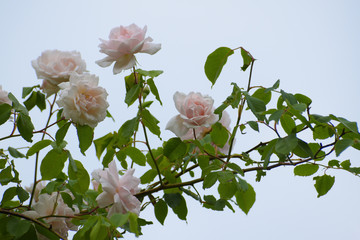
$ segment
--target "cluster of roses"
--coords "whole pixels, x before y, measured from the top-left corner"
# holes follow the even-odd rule
[[[59,98],[56,103],[62,110],[62,117],[77,124],[89,126],[93,128],[106,117],[108,105],[106,90],[98,85],[99,81],[98,77],[87,72],[86,65],[79,52],[71,51],[46,50],[37,59],[32,61],[32,65],[36,72],[38,78],[42,80],[41,88],[48,97],[54,94],[58,94]],[[141,203],[134,195],[140,192],[140,180],[133,176],[134,169],[127,170],[124,175],[120,177],[114,160],[104,170],[98,169],[92,173],[95,188],[100,183],[103,191],[95,198],[100,208],[108,207],[108,216],[118,213],[134,212],[139,216]],[[101,40],[100,51],[108,56],[96,62],[99,66],[106,67],[115,62],[112,73],[117,74],[124,70],[133,68],[136,64],[135,53],[142,53],[154,54],[161,49],[161,45],[153,43],[150,37],[145,38],[146,26],[142,29],[133,24],[126,27],[122,26],[112,29],[108,40]],[[211,129],[211,125],[218,121],[218,115],[214,114],[213,98],[192,92],[187,95],[177,92],[174,95],[175,105],[180,114],[174,117],[168,122],[166,129],[170,130],[183,140],[192,139],[202,139]],[[67,207],[59,193],[45,194],[39,194],[44,187],[43,182],[36,184],[34,199],[33,210],[23,213],[35,219],[40,218],[52,225],[52,229],[66,239],[68,230],[77,230],[76,226],[71,223],[69,218],[53,217],[57,216],[73,216],[79,213],[79,209]],[[0,85],[0,103],[11,104],[6,92],[2,90]],[[229,115],[225,111],[220,121],[229,130],[230,120]],[[219,150],[223,152],[227,151],[228,145]],[[27,191],[33,192],[32,186]]]

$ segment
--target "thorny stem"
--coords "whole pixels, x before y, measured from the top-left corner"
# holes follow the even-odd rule
[[[37,174],[39,159],[39,152],[36,153],[35,166],[34,177],[34,181],[33,188],[31,194],[29,205],[29,208],[31,208],[32,202],[34,197],[36,186],[38,182],[37,181]],[[43,131],[43,134],[41,140],[44,140],[46,133],[47,128],[51,125],[49,125],[52,115],[53,115],[53,108],[56,100],[57,94],[55,94],[54,97],[53,101],[50,105],[50,109],[49,114],[45,127]]]
[[[298,159],[300,160],[295,159],[291,162],[278,162],[272,165],[270,165],[265,168],[262,166],[242,169],[244,173],[249,172],[261,170],[270,170],[282,166],[294,166],[311,161],[317,159],[325,157],[331,154],[334,150],[334,146],[339,139],[335,139],[335,141],[326,145],[321,146],[318,151],[314,155],[314,157],[310,157],[305,159]],[[141,197],[166,189],[183,187],[184,186],[192,186],[197,183],[201,182],[205,179],[202,177],[189,181],[180,183],[170,184],[165,184],[161,186],[156,187],[145,190],[135,195],[137,197]],[[174,176],[177,178],[190,171],[198,167],[198,164],[194,164],[194,165],[179,173]],[[268,142],[263,143],[261,142],[249,150],[244,153],[249,153],[255,150],[259,147],[266,145]],[[322,150],[329,147],[333,147],[328,152],[321,156],[317,156]],[[234,155],[229,156],[223,156],[227,158],[237,157]],[[156,186],[160,182],[156,182],[151,186]],[[237,174],[239,172],[234,171],[234,174]],[[340,136],[342,136],[346,133],[344,133]]]
[[[245,98],[242,98],[241,102],[239,106],[238,113],[238,117],[236,123],[236,124],[231,135],[230,145],[229,146],[228,157],[226,161],[227,164],[230,160],[230,158],[234,142],[235,136],[237,129],[238,129],[242,114],[245,103]],[[249,77],[247,91],[249,91],[251,84],[251,82],[253,67],[255,59],[253,57],[251,63],[251,64]],[[227,169],[226,168],[226,165],[225,163],[223,170]]]
[[[145,125],[142,120],[141,122],[140,120],[143,129],[146,145],[150,154],[151,158],[153,161],[156,168],[160,183],[161,186],[163,186],[163,183],[160,170],[153,154],[150,146],[149,142]],[[142,90],[143,88],[141,86],[141,93],[140,93],[138,98],[139,102],[139,110],[141,113],[142,109],[142,105],[141,96]],[[135,67],[133,67],[133,71],[135,80],[135,84],[140,84],[142,83],[138,82]]]

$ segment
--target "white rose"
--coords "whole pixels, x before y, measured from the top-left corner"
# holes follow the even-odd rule
[[[110,66],[114,62],[115,62],[113,70],[114,75],[122,71],[127,69],[131,69],[136,63],[135,53],[145,53],[153,55],[160,50],[161,44],[152,43],[153,39],[150,37],[145,37],[147,29],[146,25],[143,29],[134,24],[132,24],[128,26],[123,26],[117,27],[112,29],[109,36],[109,40],[100,39],[102,43],[99,45],[100,49],[100,52],[104,53],[108,56],[95,62],[102,67],[106,67]]]
[[[213,124],[218,120],[218,115],[214,114],[213,102],[214,102],[212,98],[207,95],[203,96],[199,93],[190,92],[187,96],[183,93],[177,92],[173,96],[176,108],[180,113],[174,117],[167,123],[166,128],[167,130],[171,130],[173,132],[179,137],[186,135],[190,129],[202,127],[209,127]]]
[[[76,51],[69,51],[49,50],[45,50],[37,59],[32,61],[31,63],[36,72],[38,79],[43,79],[42,89],[48,96],[59,91],[58,84],[69,81],[70,74],[74,72],[81,74],[86,71],[86,63],[81,57],[80,53]]]
[[[97,76],[86,73],[80,75],[75,73],[70,76],[69,82],[59,84],[59,86],[62,90],[60,93],[60,97],[57,103],[59,107],[63,108],[62,116],[73,121],[82,125],[88,125],[91,127],[96,127],[98,123],[104,120],[106,116],[106,111],[109,105],[106,99],[108,94],[104,88],[98,86],[98,82],[99,80]]]
[[[66,216],[74,216],[74,214],[79,213],[79,209],[74,205],[74,211],[65,204],[61,196],[54,192],[51,195],[47,194],[39,194],[39,201],[33,205],[34,210],[24,212],[23,214],[29,217],[36,219],[42,217],[53,215]],[[71,218],[52,217],[42,218],[45,222],[51,225],[52,229],[62,236],[63,239],[67,239],[69,229],[70,230],[77,230],[77,227],[70,222]],[[38,237],[42,239],[46,239],[42,235],[38,233]]]

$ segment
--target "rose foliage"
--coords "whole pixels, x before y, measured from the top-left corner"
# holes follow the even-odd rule
[[[123,95],[124,103],[137,106],[137,112],[113,131],[97,139],[93,139],[96,129],[106,117],[112,117],[108,111],[107,92],[101,85],[98,77],[89,73],[79,52],[73,51],[46,50],[31,64],[42,84],[23,88],[22,100],[0,87],[0,122],[4,135],[0,137],[3,147],[9,139],[17,138],[16,144],[0,150],[0,182],[3,195],[0,206],[0,239],[67,239],[70,231],[76,231],[74,238],[96,240],[122,238],[129,234],[142,235],[141,229],[152,222],[140,217],[144,208],[152,208],[155,218],[163,225],[170,210],[182,220],[187,220],[187,203],[193,201],[198,202],[205,208],[216,211],[230,210],[234,212],[240,209],[247,215],[256,200],[255,190],[247,181],[247,173],[256,171],[256,182],[264,179],[268,171],[281,166],[287,166],[298,176],[313,176],[314,184],[319,197],[325,195],[333,186],[335,179],[327,170],[336,169],[359,175],[360,168],[352,166],[351,160],[340,161],[338,157],[347,148],[360,149],[358,124],[341,116],[316,114],[311,112],[311,98],[299,93],[293,94],[280,89],[278,80],[271,86],[252,85],[251,79],[255,58],[242,47],[232,49],[225,47],[218,48],[207,57],[204,69],[211,86],[217,83],[223,67],[233,54],[239,54],[244,61],[237,71],[243,71],[248,82],[232,82],[232,91],[220,105],[216,105],[212,97],[198,92],[174,93],[174,107],[179,113],[169,119],[165,129],[174,132],[174,138],[163,140],[156,114],[150,109],[154,100],[163,105],[156,84],[156,78],[163,73],[159,70],[144,70],[137,68],[137,53],[155,54],[162,47],[146,35],[146,25],[143,29],[134,24],[114,28],[111,32],[108,40],[102,40],[98,48],[107,56],[96,62],[102,67],[107,67],[114,63],[113,74],[123,74],[126,91]],[[84,167],[86,160],[76,161],[67,147],[70,143],[78,146],[83,156],[91,146],[104,168],[88,172]],[[22,157],[33,163],[34,178],[31,186],[24,186],[21,176],[16,167]],[[248,149],[243,149],[241,142],[236,136],[266,131],[271,131],[261,141]],[[31,114],[36,106],[47,119],[46,124],[42,129],[35,129]],[[160,139],[163,143],[154,148],[150,141],[149,134]],[[72,139],[67,134],[70,128],[76,129],[78,139]],[[141,165],[143,172],[135,170]],[[234,153],[235,145],[240,151]],[[238,113],[231,116],[229,111]],[[231,117],[237,121],[231,123]]]

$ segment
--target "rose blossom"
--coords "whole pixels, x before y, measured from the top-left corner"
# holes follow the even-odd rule
[[[75,212],[69,207],[65,204],[61,196],[58,193],[54,192],[51,195],[47,194],[39,194],[39,201],[33,205],[34,210],[24,212],[23,214],[32,218],[36,219],[41,217],[53,215],[66,216],[74,216],[74,214],[79,212],[78,207],[74,206]],[[71,223],[71,218],[52,217],[42,218],[46,223],[50,224],[52,229],[62,236],[63,239],[67,239],[68,234],[68,230],[77,230],[77,226]],[[41,235],[38,234],[40,239],[48,239]]]
[[[159,51],[161,47],[161,44],[150,43],[154,40],[150,37],[144,38],[147,30],[147,25],[142,29],[135,25],[135,23],[125,27],[123,26],[117,27],[112,29],[109,35],[109,40],[100,39],[101,43],[99,46],[100,52],[104,53],[109,56],[95,62],[102,67],[106,67],[110,66],[114,62],[113,74],[117,74],[124,70],[132,68],[136,63],[135,53],[147,53],[152,55]]]
[[[130,169],[126,171],[124,175],[120,177],[114,160],[109,163],[108,168],[95,170],[92,174],[92,176],[97,182],[101,184],[103,192],[96,198],[96,200],[101,208],[108,206],[112,204],[110,208],[108,213],[108,217],[110,217],[115,213],[120,213],[124,214],[128,212],[132,212],[139,215],[141,203],[134,195],[140,192],[140,188],[138,186],[141,180],[133,176],[135,169]]]
[[[42,181],[38,183],[37,182],[34,193],[34,197],[33,198],[35,202],[39,201],[39,197],[42,190],[43,189],[46,187],[44,182]],[[31,194],[33,190],[34,184],[32,183],[29,187],[25,187],[25,190]]]
[[[81,57],[80,53],[76,51],[69,51],[49,50],[45,50],[37,59],[32,61],[31,63],[36,72],[38,79],[43,79],[43,83],[41,87],[45,93],[49,96],[59,91],[58,84],[68,81],[71,73],[75,72],[80,74],[86,71],[86,63]]]
[[[0,84],[0,104],[7,104],[11,106],[12,105],[12,101],[8,98],[8,92],[7,92],[3,90],[2,91],[2,87]]]
[[[105,119],[106,115],[106,111],[109,105],[106,99],[108,94],[104,88],[98,86],[98,82],[99,80],[97,76],[86,73],[80,75],[75,73],[70,76],[69,82],[59,84],[59,86],[62,90],[60,93],[60,97],[57,102],[58,106],[63,108],[62,116],[73,121],[82,125],[88,125],[94,128],[97,124]]]
[[[174,117],[167,123],[166,128],[167,130],[171,130],[173,132],[179,137],[183,136],[191,129],[201,127],[209,127],[213,124],[218,120],[218,115],[214,114],[213,99],[207,95],[203,96],[199,93],[190,92],[187,96],[183,93],[177,92],[173,96],[176,108],[180,113]]]
[[[201,139],[207,134],[211,131],[211,127],[197,127],[199,128],[195,128],[195,131],[196,139]],[[231,120],[229,114],[225,111],[223,111],[222,116],[222,117],[219,121],[224,127],[230,131],[230,126]],[[187,140],[194,139],[194,134],[193,129],[189,129],[187,133],[179,138],[181,138],[181,140]],[[229,145],[227,142],[222,148],[218,148],[219,151],[226,154],[229,149]],[[215,143],[214,146],[215,147],[216,147]]]

